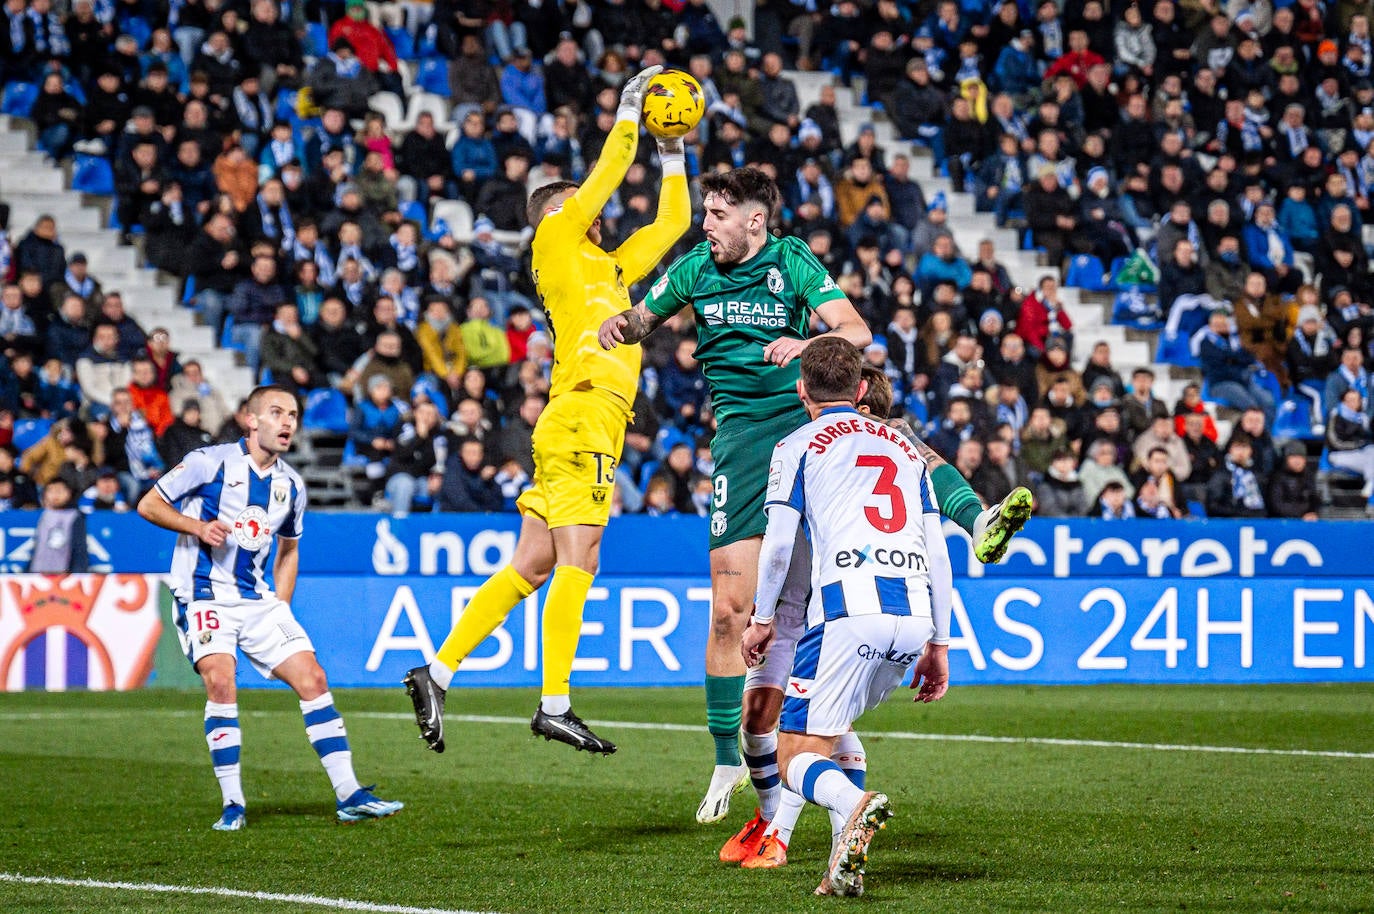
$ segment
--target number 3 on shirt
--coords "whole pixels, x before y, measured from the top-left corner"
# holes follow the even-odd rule
[[[894,485],[898,470],[896,464],[890,457],[883,455],[864,454],[857,457],[856,468],[876,468],[881,470],[873,489],[873,495],[888,500],[888,510],[885,514],[878,506],[870,505],[865,506],[865,516],[871,525],[882,533],[894,533],[904,529],[907,519],[907,511],[903,495],[900,489]]]

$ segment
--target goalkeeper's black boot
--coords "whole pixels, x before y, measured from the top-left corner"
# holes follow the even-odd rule
[[[542,736],[547,740],[555,740],[566,743],[578,750],[584,750],[595,753],[610,754],[616,752],[616,745],[597,736],[587,726],[571,709],[559,715],[548,715],[541,708],[537,709],[531,721],[531,730],[537,736]]]
[[[427,743],[428,748],[440,754],[445,748],[443,733],[443,716],[446,691],[437,685],[430,674],[427,666],[420,666],[412,669],[406,674],[403,681],[412,700],[417,724],[421,732],[421,739]]]

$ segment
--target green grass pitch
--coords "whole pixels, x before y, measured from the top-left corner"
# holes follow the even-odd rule
[[[332,792],[306,740],[293,695],[258,691],[241,696],[249,829],[230,835],[211,831],[219,801],[201,732],[202,696],[191,692],[0,695],[0,874],[306,894],[368,903],[489,912],[802,912],[845,908],[895,912],[1374,911],[1374,725],[1374,684],[1346,686],[1200,687],[1109,686],[1085,688],[957,687],[937,706],[915,706],[898,697],[860,722],[870,757],[869,785],[890,793],[897,815],[874,842],[862,899],[812,898],[828,848],[828,825],[820,810],[807,810],[782,871],[745,871],[717,863],[717,848],[753,809],[746,790],[723,825],[698,826],[692,818],[712,760],[698,690],[582,690],[574,697],[588,720],[678,724],[681,728],[598,727],[621,746],[613,758],[592,758],[532,737],[524,724],[453,721],[453,714],[527,718],[536,700],[528,691],[453,691],[445,755],[422,750],[403,690],[338,692],[360,777],[408,805],[395,819],[352,826],[334,825]],[[0,912],[304,912],[324,909],[291,902],[2,881]],[[1351,753],[1355,755],[1169,751],[1154,744]],[[1016,738],[991,742],[883,737],[884,732]]]

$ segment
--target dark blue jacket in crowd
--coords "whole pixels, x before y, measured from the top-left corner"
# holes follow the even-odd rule
[[[1230,381],[1247,386],[1249,379],[1248,369],[1255,363],[1254,357],[1242,347],[1225,338],[1220,337],[1208,331],[1200,343],[1199,358],[1204,379],[1211,383],[1217,383]]]

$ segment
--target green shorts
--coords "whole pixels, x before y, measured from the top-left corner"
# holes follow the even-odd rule
[[[712,512],[710,516],[709,549],[714,549],[751,537],[762,536],[766,528],[765,502],[771,455],[778,442],[810,420],[799,404],[797,409],[776,417],[762,420],[745,417],[728,419],[721,423],[710,445],[714,462]]]

